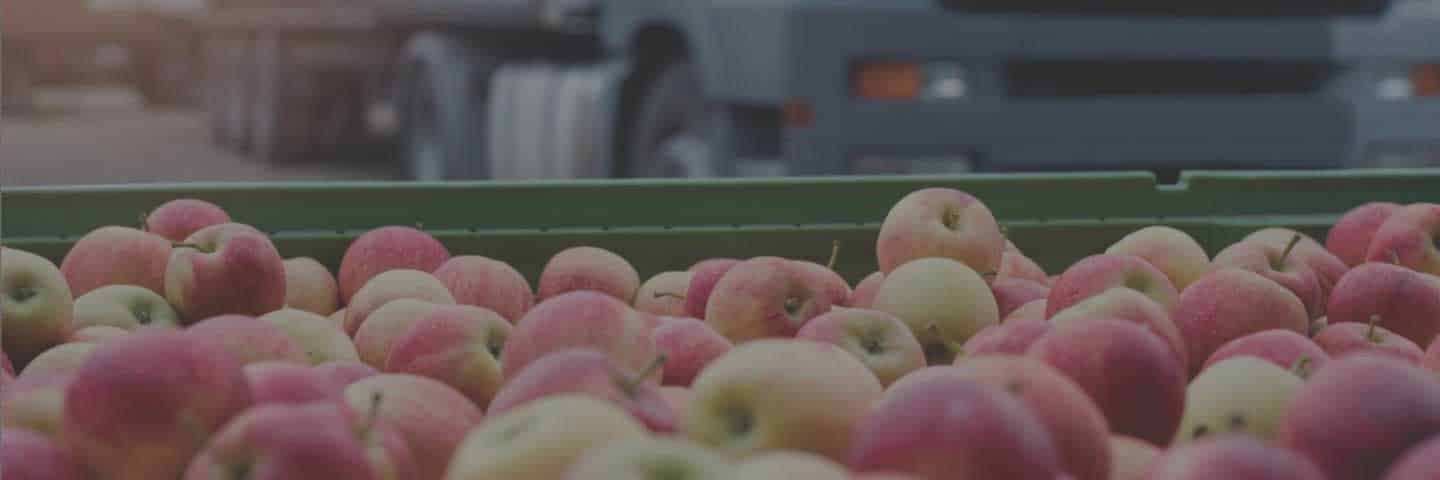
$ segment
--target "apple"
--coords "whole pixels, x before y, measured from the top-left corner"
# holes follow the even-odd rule
[[[1244,240],[1266,243],[1282,249],[1298,235],[1301,239],[1294,248],[1292,255],[1308,266],[1317,274],[1323,299],[1328,299],[1331,289],[1351,267],[1324,247],[1320,242],[1309,236],[1292,229],[1282,228],[1266,228],[1254,232],[1246,236]]]
[[[399,373],[411,373],[436,379],[453,387],[483,409],[500,387],[501,377],[500,356],[511,330],[510,323],[493,310],[469,305],[438,307],[418,319],[393,340],[384,364],[384,371]]]
[[[105,285],[120,284],[136,285],[162,294],[165,290],[165,271],[171,255],[172,243],[163,237],[132,228],[115,226],[106,226],[94,230],[81,237],[70,248],[62,260],[59,268],[74,295],[80,296]]]
[[[178,327],[180,323],[179,316],[166,300],[156,292],[135,285],[108,285],[94,290],[74,299],[72,323],[74,328],[80,329],[92,326],[113,326],[128,330],[141,326],[154,325],[159,326]]]
[[[1174,436],[1184,412],[1185,391],[1188,378],[1170,348],[1159,336],[1132,322],[1116,319],[1098,319],[1053,326],[1051,331],[1031,346],[1026,355],[1040,359],[1068,376],[1085,391],[1104,414],[1113,433],[1135,437],[1159,446],[1167,445]]]
[[[1192,376],[1220,346],[1232,340],[1257,332],[1282,328],[1301,334],[1308,332],[1309,318],[1302,302],[1294,293],[1277,283],[1254,272],[1237,268],[1225,268],[1210,273],[1193,284],[1182,293],[1173,311],[1172,319],[1181,332],[1189,357],[1189,364]]]
[[[275,360],[309,365],[309,357],[296,341],[283,329],[275,324],[245,315],[222,315],[204,320],[185,329],[186,334],[203,338],[223,346],[244,364]]]
[[[1175,441],[1176,445],[1227,434],[1247,434],[1270,444],[1275,438],[1277,425],[1297,393],[1304,384],[1304,380],[1290,371],[1258,357],[1240,356],[1221,361],[1204,370],[1191,383],[1186,392],[1185,412]]]
[[[182,198],[165,202],[146,214],[143,222],[145,231],[153,233],[173,242],[181,242],[195,232],[206,227],[219,224],[231,223],[232,219],[224,209],[207,201],[190,198]]]
[[[954,363],[959,364],[976,357],[1001,354],[1024,354],[1033,343],[1050,331],[1052,324],[1040,318],[1020,318],[1018,319],[1008,319],[1003,323],[987,327],[970,338],[961,348],[961,353],[956,356]]]
[[[420,480],[436,480],[444,477],[446,467],[467,432],[480,423],[482,416],[480,408],[454,389],[436,380],[411,374],[384,373],[353,382],[345,389],[344,396],[351,408],[360,411],[376,410],[375,416],[398,430],[415,458]],[[377,408],[377,395],[381,399]]]
[[[1440,252],[1436,245],[1437,235],[1440,231],[1440,203],[1416,203],[1402,207],[1387,218],[1372,238],[1365,257],[1366,262],[1390,262],[1425,273],[1433,275],[1440,275]]]
[[[313,258],[307,257],[285,259],[283,263],[286,289],[285,302],[286,307],[307,311],[324,316],[334,313],[339,307],[339,294],[338,283],[326,267]]]
[[[1008,315],[1002,318],[1002,324],[1020,320],[1024,320],[1047,321],[1046,311],[1048,301],[1043,299],[1029,302],[1016,309]]]
[[[1317,464],[1330,480],[1380,479],[1385,469],[1409,449],[1440,431],[1440,381],[1433,373],[1395,358],[1368,352],[1363,352],[1336,358],[1314,373],[1297,394],[1279,426],[1278,444],[1301,453]]]
[[[627,303],[632,302],[640,285],[639,274],[630,263],[618,254],[601,248],[589,246],[578,246],[563,250],[551,258],[544,267],[539,277],[536,294],[541,301],[569,292],[581,290],[592,290],[607,294]]]
[[[129,333],[129,330],[122,329],[118,327],[107,325],[97,325],[76,330],[72,335],[70,341],[75,342],[101,343],[121,337]]]
[[[187,238],[184,244],[173,251],[165,271],[165,297],[187,324],[224,314],[259,315],[284,307],[286,289],[283,259],[269,239],[251,227],[238,224],[222,224],[204,228]]]
[[[1294,250],[1302,237],[1297,233],[1288,244],[1280,246],[1253,240],[1238,242],[1226,248],[1217,254],[1212,263],[1214,269],[1238,268],[1254,272],[1283,286],[1293,293],[1303,302],[1310,319],[1324,315],[1324,295],[1319,276],[1312,268],[1294,255]]]
[[[926,366],[924,352],[918,341],[905,323],[892,315],[875,310],[838,307],[811,320],[796,335],[797,339],[817,341],[836,345],[853,355],[877,377],[882,386],[886,386],[908,373]]]
[[[512,379],[529,364],[552,352],[579,347],[592,347],[607,353],[621,365],[633,371],[642,370],[657,357],[657,348],[651,338],[657,320],[653,316],[637,311],[612,296],[592,291],[577,291],[560,295],[537,304],[515,326],[501,353],[502,379],[507,382]]]
[[[80,368],[96,348],[98,344],[88,343],[66,343],[51,348],[37,356],[19,373],[17,380],[32,376],[62,376],[72,374]]]
[[[765,450],[788,449],[815,453],[842,462],[851,447],[853,428],[882,395],[882,387],[875,375],[849,353],[832,344],[794,339],[761,339],[740,344],[703,370],[692,386],[693,396],[681,428],[691,439],[734,458],[742,458]]]
[[[1077,303],[1054,314],[1050,319],[1050,323],[1057,325],[1100,318],[1113,318],[1130,321],[1145,327],[1165,340],[1175,354],[1182,367],[1188,371],[1188,352],[1181,332],[1164,308],[1140,292],[1126,288],[1112,288]]]
[[[342,360],[359,361],[358,353],[350,337],[345,334],[342,327],[317,314],[307,311],[291,308],[285,308],[260,316],[259,320],[275,325],[285,332],[304,353],[309,362],[316,365],[331,361]]]
[[[975,381],[1007,391],[1019,398],[1034,414],[1047,430],[1060,457],[1061,469],[1078,480],[1107,480],[1110,475],[1109,430],[1105,419],[1100,410],[1080,387],[1059,371],[1036,359],[1015,355],[997,355],[958,361],[950,374],[958,378]]]
[[[713,452],[687,441],[670,438],[637,438],[591,449],[576,461],[567,471],[564,480],[732,480],[736,478],[734,464]]]
[[[1046,284],[1029,280],[1013,278],[998,278],[993,281],[990,286],[998,307],[999,315],[1003,318],[1025,304],[1036,300],[1047,299],[1050,289]]]
[[[1421,364],[1425,367],[1440,374],[1440,339],[1436,339],[1427,349]]]
[[[684,296],[689,284],[692,273],[684,271],[667,271],[657,274],[644,282],[639,289],[634,300],[634,307],[639,310],[656,315],[667,316],[684,316]]]
[[[1440,277],[1417,272],[1408,268],[1386,263],[1371,262],[1357,266],[1345,274],[1335,286],[1329,301],[1326,318],[1331,325],[1347,322],[1368,323],[1374,320],[1381,326],[1421,345],[1427,345],[1440,335]]]
[[[1420,364],[1424,354],[1420,347],[1413,342],[1373,323],[1367,324],[1347,322],[1333,324],[1320,331],[1314,338],[1315,343],[1325,350],[1333,359],[1362,351],[1388,355],[1413,364]]]
[[[732,478],[738,480],[778,480],[795,479],[818,480],[849,480],[850,475],[845,466],[825,457],[807,452],[782,450],[759,453],[746,459],[737,465]]]
[[[239,360],[224,348],[197,335],[177,331],[146,328],[99,346],[74,375],[65,392],[62,435],[76,456],[111,479],[126,480],[178,478],[192,456],[216,430],[251,404],[251,396]]]
[[[395,341],[409,330],[415,323],[439,310],[444,309],[452,315],[476,315],[469,309],[484,310],[479,307],[431,303],[426,301],[408,298],[402,298],[388,302],[369,315],[354,335],[354,344],[361,361],[376,368],[384,370],[392,347]]]
[[[715,286],[709,297],[704,318],[715,330],[736,343],[769,337],[791,337],[809,320],[829,310],[832,305],[830,295],[819,288],[796,262],[776,257],[756,257],[731,267]]]
[[[343,307],[326,317],[324,317],[343,331],[345,326],[348,310],[347,308]]]
[[[1175,305],[1179,293],[1165,274],[1140,257],[1129,255],[1101,254],[1089,256],[1075,263],[1065,270],[1055,282],[1051,289],[1047,305],[1047,317],[1053,316],[1058,312],[1091,297],[1116,287],[1132,289],[1144,294],[1169,311]]]
[[[887,472],[907,473],[925,479],[967,480],[972,479],[1054,480],[1061,474],[1061,458],[1044,423],[1021,399],[1001,388],[956,375],[950,365],[925,368],[908,375],[890,387],[881,399],[855,428],[854,441],[847,464],[854,473]]]
[[[1440,436],[1434,436],[1429,440],[1410,449],[1387,470],[1383,480],[1422,480],[1433,479],[1440,475]]]
[[[0,390],[0,405],[5,406],[0,411],[0,421],[7,436],[12,430],[25,429],[59,440],[63,421],[63,414],[66,389],[73,378],[71,375],[33,375],[17,379]]]
[[[903,265],[888,273],[876,297],[873,308],[893,315],[905,322],[925,350],[928,365],[950,364],[962,344],[982,329],[999,322],[999,309],[987,283],[981,276],[965,264],[947,258],[923,258]]]
[[[812,285],[814,289],[826,295],[831,305],[842,307],[852,294],[853,290],[849,283],[829,266],[807,261],[794,261],[800,272]],[[838,241],[835,251],[838,255]],[[832,257],[831,263],[835,262]]]
[[[356,238],[347,248],[341,260],[337,278],[340,290],[340,304],[345,305],[352,303],[352,297],[375,276],[393,269],[403,269],[433,272],[452,256],[444,245],[428,233],[407,226],[387,226],[370,230]]]
[[[1367,202],[1348,211],[1337,220],[1329,229],[1325,243],[1326,248],[1346,264],[1353,267],[1364,263],[1370,242],[1376,232],[1388,218],[1401,208],[1399,204],[1388,202]]]
[[[1121,435],[1110,435],[1111,472],[1110,480],[1143,480],[1146,472],[1161,454],[1161,450],[1145,441]]]
[[[1330,359],[1330,355],[1310,338],[1290,330],[1282,329],[1273,329],[1250,334],[1234,339],[1220,346],[1206,361],[1201,371],[1227,359],[1244,356],[1253,356],[1267,361],[1279,367],[1291,370],[1302,378],[1308,378],[1311,372],[1323,367]]]
[[[881,226],[876,246],[877,258],[880,270],[888,274],[902,265],[921,258],[934,257],[947,258],[958,261],[978,272],[995,272],[999,267],[1006,240],[993,214],[985,204],[974,196],[959,190],[935,187],[913,191],[899,200],[888,213]]]
[[[439,305],[453,305],[457,303],[453,296],[443,283],[432,275],[422,271],[406,269],[391,269],[375,276],[353,295],[351,302],[345,308],[344,331],[354,337],[371,314],[386,304],[399,299],[412,299]]]
[[[1205,274],[1210,268],[1210,258],[1202,246],[1191,236],[1185,232],[1172,227],[1156,225],[1142,228],[1126,235],[1108,248],[1104,253],[1115,255],[1131,255],[1141,258],[1154,266],[1166,276],[1177,290],[1182,290]]]
[[[222,480],[257,478],[339,478],[361,480],[379,480],[387,478],[417,478],[413,456],[392,427],[357,414],[343,404],[326,402],[297,405],[267,404],[247,410],[217,433],[188,467],[184,480]]]
[[[717,332],[702,320],[686,317],[660,317],[660,323],[653,331],[651,338],[657,350],[667,358],[663,371],[662,385],[689,386],[697,375],[715,359],[729,351],[734,346],[729,340]]]
[[[875,297],[885,277],[884,273],[876,271],[863,278],[855,287],[852,291],[850,296],[846,301],[844,305],[855,308],[871,308]]]
[[[709,298],[715,286],[729,269],[741,262],[741,260],[729,258],[716,258],[697,262],[687,270],[693,274],[685,294],[685,315],[691,317],[704,319]]]
[[[675,413],[677,418],[683,419],[693,398],[693,392],[687,387],[669,385],[660,387],[660,393],[664,399]]]
[[[73,300],[70,289],[60,271],[47,259],[26,251],[0,247],[0,328],[4,333],[0,343],[10,359],[23,366],[46,349],[64,342],[72,330]]]
[[[1050,283],[1049,276],[1043,268],[1031,259],[1019,253],[1008,251],[1002,254],[1000,265],[994,277],[995,280],[1006,279],[1028,280],[1042,284],[1049,287]]]
[[[254,403],[258,405],[275,403],[288,404],[300,404],[325,401],[338,401],[343,399],[342,395],[345,385],[310,366],[288,362],[272,361],[263,361],[246,365],[243,369]]]
[[[458,304],[471,305],[487,308],[494,311],[510,322],[515,322],[535,304],[534,293],[527,279],[509,264],[481,256],[464,255],[452,257],[432,273],[452,294]]]
[[[373,367],[357,361],[334,360],[323,363],[312,368],[323,375],[346,386],[368,377],[379,375],[381,372]]]
[[[1231,435],[1223,437],[1173,448],[1155,460],[1144,479],[1152,480],[1198,480],[1221,479],[1275,480],[1327,480],[1326,475],[1307,459],[1292,451],[1268,445],[1250,437],[1239,435]]]
[[[89,473],[60,442],[23,428],[8,428],[0,438],[0,463],[3,467],[4,478],[8,480],[84,480],[91,477]]]
[[[645,428],[614,404],[587,395],[569,394],[544,398],[497,416],[492,416],[466,436],[453,457],[444,480],[540,480],[563,479],[566,473],[590,452],[608,446],[649,437]]]
[[[658,357],[649,368],[636,372],[617,364],[613,358],[601,351],[591,348],[574,348],[551,353],[537,360],[501,387],[489,404],[488,411],[490,415],[498,415],[541,398],[572,393],[583,393],[612,402],[624,409],[654,433],[674,433],[678,419],[660,392],[658,384],[646,381],[663,362],[663,357]]]

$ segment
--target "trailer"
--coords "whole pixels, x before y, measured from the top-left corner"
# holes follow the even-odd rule
[[[1182,169],[1276,169],[1440,166],[1440,45],[1432,41],[1440,30],[1433,20],[1392,18],[1388,1],[1289,0],[1185,2],[1010,0],[325,0],[292,2],[216,1],[205,24],[208,79],[205,86],[217,144],[275,162],[375,148],[374,138],[393,138],[394,155],[410,178],[429,180],[609,177],[702,177],[1141,169],[1172,175]]]

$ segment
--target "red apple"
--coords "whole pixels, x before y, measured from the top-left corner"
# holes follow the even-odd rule
[[[1204,249],[1195,239],[1185,232],[1172,227],[1156,225],[1145,227],[1128,234],[1107,249],[1104,253],[1109,254],[1137,256],[1152,264],[1166,276],[1178,290],[1182,290],[1205,274],[1210,268],[1210,258]]]
[[[889,385],[906,374],[926,366],[924,351],[906,324],[892,315],[874,310],[850,308],[836,308],[811,320],[796,335],[797,339],[812,340],[836,345],[853,355],[873,373],[883,385]]]
[[[1029,280],[1014,278],[997,278],[990,285],[999,309],[999,314],[1003,318],[1025,304],[1035,300],[1046,299],[1051,289],[1046,284]]]
[[[25,378],[16,379],[0,390],[0,416],[6,435],[12,430],[25,429],[59,440],[64,414],[65,392],[74,375],[33,375]]]
[[[684,316],[684,296],[693,273],[684,271],[668,271],[657,274],[644,282],[639,289],[634,300],[634,307],[638,310],[656,315],[667,316]]]
[[[353,342],[340,326],[319,315],[306,311],[290,308],[286,308],[260,316],[259,320],[273,324],[285,332],[305,354],[310,364],[318,364],[338,360],[359,361],[359,356]]]
[[[1367,250],[1365,261],[1371,262],[1391,262],[1417,271],[1434,275],[1440,275],[1440,251],[1436,248],[1437,234],[1440,234],[1440,203],[1418,203],[1404,206],[1389,217],[1375,233]]]
[[[341,400],[345,385],[310,366],[288,362],[270,361],[263,361],[246,365],[243,369],[255,404],[300,404],[316,402]]]
[[[436,380],[409,374],[382,374],[363,379],[349,385],[345,390],[344,395],[351,408],[361,412],[376,409],[376,417],[398,430],[415,458],[421,480],[438,480],[442,478],[454,452],[469,431],[481,422],[482,411],[456,390]],[[379,406],[375,407],[379,395]]]
[[[822,292],[828,296],[831,305],[838,306],[843,306],[853,292],[852,288],[846,280],[829,267],[817,263],[806,261],[795,261],[802,275],[806,277],[816,290]]]
[[[489,404],[488,414],[494,416],[545,397],[575,393],[587,394],[613,403],[624,409],[653,432],[670,433],[675,431],[678,420],[674,411],[660,392],[658,384],[646,380],[663,361],[663,357],[658,357],[652,368],[636,372],[619,365],[606,353],[590,348],[578,348],[554,352],[537,360],[504,385]]]
[[[468,305],[437,307],[414,322],[400,335],[393,340],[384,365],[387,372],[418,374],[439,380],[455,388],[480,407],[485,407],[500,387],[501,375],[500,356],[511,330],[511,324],[496,312],[483,308]]]
[[[1283,286],[1296,295],[1302,302],[1310,318],[1316,318],[1324,314],[1324,298],[1319,275],[1308,265],[1300,260],[1294,253],[1294,248],[1302,238],[1296,234],[1288,244],[1280,246],[1253,240],[1237,242],[1218,253],[1212,263],[1213,269],[1238,268],[1254,272]]]
[[[1440,476],[1440,434],[1425,442],[1410,449],[1387,470],[1384,480],[1432,480]]]
[[[952,366],[926,368],[908,375],[890,387],[883,397],[856,427],[848,464],[854,473],[895,472],[912,474],[920,478],[958,480],[978,479],[1053,480],[1061,474],[1061,459],[1044,422],[1018,397],[1001,388],[955,375]]]
[[[357,361],[330,361],[312,367],[318,372],[325,376],[346,386],[366,378],[382,373],[373,367]]]
[[[949,258],[960,262],[979,272],[994,272],[999,268],[1006,241],[993,214],[983,202],[966,192],[947,188],[925,188],[910,193],[898,201],[888,213],[880,229],[876,250],[880,270],[887,273],[912,260],[929,257]]]
[[[22,366],[45,350],[66,340],[73,329],[73,298],[70,289],[60,271],[47,259],[26,251],[0,247],[0,330],[4,331],[0,344],[11,357]]]
[[[176,331],[140,329],[123,338],[99,346],[66,387],[62,436],[81,460],[112,479],[141,480],[179,477],[191,457],[212,433],[251,404],[251,396],[239,360],[222,347],[199,336]]]
[[[1093,296],[1117,287],[1132,289],[1144,294],[1168,310],[1174,305],[1178,296],[1177,290],[1167,277],[1158,269],[1138,256],[1105,254],[1086,257],[1065,270],[1051,288],[1047,306],[1047,317]]]
[[[1307,333],[1310,321],[1302,303],[1290,290],[1277,283],[1251,271],[1235,268],[1226,268],[1207,274],[1184,291],[1173,311],[1172,319],[1181,332],[1188,354],[1191,373],[1195,373],[1221,345],[1249,334],[1272,329],[1283,329],[1302,334]]]
[[[537,288],[537,299],[542,301],[568,292],[586,290],[602,292],[627,303],[632,302],[640,285],[639,274],[629,262],[616,253],[598,247],[581,246],[565,249],[552,257],[541,272]]]
[[[402,269],[392,269],[375,276],[358,291],[354,294],[350,304],[346,306],[344,328],[348,335],[354,336],[372,313],[386,304],[399,299],[412,299],[438,305],[453,305],[457,302],[444,284],[432,275],[418,270]]]
[[[456,452],[446,472],[447,480],[514,479],[563,479],[567,471],[589,452],[606,446],[647,437],[645,428],[617,406],[587,395],[570,394],[546,397],[499,416],[491,417],[469,434]]]
[[[732,480],[740,477],[735,476],[736,468],[729,460],[692,443],[672,438],[648,438],[616,442],[589,450],[568,469],[564,480],[592,480],[596,479],[617,480]]]
[[[1111,464],[1111,480],[1142,480],[1150,467],[1161,454],[1161,450],[1145,441],[1121,435],[1111,435],[1110,440]]]
[[[703,319],[709,298],[715,286],[730,268],[740,263],[742,260],[727,258],[716,258],[698,262],[687,270],[693,274],[685,295],[685,314],[690,317]]]
[[[1391,357],[1369,353],[1358,353],[1335,359],[1313,374],[1294,399],[1280,426],[1278,445],[1300,452],[1321,468],[1329,480],[1377,479],[1403,454],[1440,430],[1440,380],[1431,372]]]
[[[776,257],[756,257],[732,267],[716,285],[710,295],[704,318],[718,332],[737,343],[767,337],[793,336],[809,320],[829,310],[831,306],[830,296],[816,286],[795,262]]]
[[[1058,312],[1050,318],[1050,323],[1057,325],[1099,318],[1114,318],[1130,321],[1145,327],[1165,340],[1175,354],[1180,364],[1188,371],[1188,353],[1182,334],[1164,308],[1140,292],[1126,288],[1113,288],[1082,301]]]
[[[1167,445],[1173,437],[1183,416],[1187,378],[1168,345],[1155,334],[1132,322],[1116,319],[1098,319],[1055,326],[1051,331],[1032,345],[1027,354],[1042,360],[1068,376],[1084,390],[1104,414],[1113,433],[1136,437],[1160,446]]]
[[[882,272],[877,271],[870,274],[863,278],[855,287],[851,293],[851,296],[846,300],[845,305],[854,308],[870,308],[873,304],[874,299],[879,290],[885,276]]]
[[[395,341],[409,330],[415,323],[441,309],[460,314],[479,307],[436,304],[409,298],[402,298],[387,303],[369,315],[354,335],[354,342],[357,353],[361,361],[376,368],[384,370],[392,347]]]
[[[509,264],[485,257],[465,255],[453,257],[434,271],[434,276],[446,286],[458,304],[480,306],[494,311],[513,324],[534,305],[534,294],[528,280]]]
[[[1019,253],[1008,251],[1002,254],[1000,265],[995,274],[994,279],[1009,279],[1028,280],[1049,286],[1049,275],[1033,260]]]
[[[1328,353],[1308,337],[1287,329],[1274,329],[1249,334],[1227,342],[1217,349],[1206,361],[1202,369],[1229,358],[1241,356],[1254,356],[1270,362],[1283,368],[1296,370],[1297,375],[1306,378],[1312,372],[1324,366],[1331,358]]]
[[[309,358],[299,345],[285,330],[274,324],[257,318],[243,315],[222,315],[204,320],[186,329],[186,333],[221,345],[244,364],[266,361],[281,361],[309,365]]]
[[[1151,480],[1198,480],[1221,479],[1271,480],[1327,480],[1326,476],[1312,463],[1304,457],[1292,451],[1264,444],[1253,438],[1241,435],[1228,435],[1219,438],[1184,445],[1170,450],[1155,461],[1144,478]]]
[[[1360,265],[1346,273],[1335,286],[1327,311],[1327,321],[1332,325],[1346,322],[1367,323],[1374,320],[1382,327],[1401,335],[1419,345],[1427,345],[1440,334],[1440,278],[1391,264],[1373,262]]]
[[[395,430],[390,425],[361,415],[342,404],[327,402],[298,405],[268,404],[247,410],[218,432],[188,467],[184,480],[229,480],[239,478],[325,478],[367,480],[419,478],[413,455]]]
[[[1298,259],[1316,273],[1321,287],[1322,299],[1328,301],[1329,295],[1334,286],[1350,267],[1313,238],[1295,230],[1284,228],[1267,228],[1256,231],[1245,237],[1244,241],[1254,241],[1268,244],[1282,249],[1298,235],[1302,238],[1293,249],[1292,256]]]
[[[1048,321],[1045,313],[1047,309],[1047,300],[1042,299],[1029,302],[1021,306],[1002,319],[1001,324],[1022,320]]]
[[[325,316],[334,313],[339,307],[339,293],[337,281],[327,268],[311,257],[290,258],[283,262],[286,288],[285,306]]]
[[[186,239],[184,245],[173,250],[165,274],[165,296],[186,323],[192,323],[203,319],[226,314],[261,315],[284,307],[286,291],[283,259],[269,239],[251,227],[239,224],[222,224],[204,228]]]
[[[621,365],[634,371],[643,370],[658,354],[651,337],[656,321],[653,316],[635,310],[613,297],[595,291],[578,291],[564,294],[541,302],[532,309],[516,324],[501,354],[502,378],[507,382],[532,362],[552,352],[579,347],[593,347],[609,354]]]
[[[195,232],[209,226],[232,222],[231,217],[219,206],[203,200],[188,198],[182,198],[165,202],[148,213],[144,219],[144,229],[148,232],[153,233],[173,242],[181,242]]]
[[[1424,354],[1420,347],[1413,342],[1373,323],[1367,325],[1353,322],[1331,324],[1314,336],[1314,341],[1332,357],[1336,358],[1360,352],[1369,352],[1386,355],[1414,364],[1419,364]]]
[[[1326,248],[1346,264],[1353,267],[1364,263],[1370,242],[1375,233],[1381,226],[1401,205],[1389,202],[1368,202],[1352,209],[1339,218],[1329,230],[1325,243]]]
[[[1423,366],[1440,374],[1440,338],[1438,338],[1429,345],[1422,360],[1422,366]]]
[[[84,480],[92,477],[89,473],[61,443],[31,431],[21,428],[7,428],[4,435],[0,435],[0,465],[3,465],[3,472],[5,480]]]
[[[78,297],[102,286],[120,284],[134,285],[146,288],[158,293],[165,293],[165,281],[166,267],[171,255],[171,241],[157,235],[126,227],[106,226],[89,232],[74,243],[61,262],[60,269],[73,294]]]
[[[1050,331],[1052,324],[1042,319],[1034,318],[1009,319],[1008,321],[987,327],[968,340],[962,347],[962,353],[955,358],[956,365],[975,357],[1002,354],[1024,354],[1033,343]]]
[[[715,359],[723,355],[733,347],[732,343],[704,322],[698,319],[686,317],[660,317],[660,324],[653,330],[652,338],[657,350],[667,358],[663,371],[662,385],[689,386],[697,375]]]
[[[443,244],[429,234],[411,227],[399,226],[386,226],[369,231],[357,238],[347,248],[341,261],[338,276],[342,304],[350,304],[353,296],[374,277],[386,271],[397,269],[406,269],[433,272],[450,258],[450,253]]]

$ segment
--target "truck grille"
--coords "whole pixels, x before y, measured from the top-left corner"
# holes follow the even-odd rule
[[[1063,97],[1197,95],[1229,96],[1244,95],[1309,95],[1322,93],[1338,67],[1324,62],[1266,61],[1181,61],[1167,60],[1145,61],[1068,61],[1023,61],[1009,63],[1004,70],[1007,92],[1011,97]]]
[[[1391,0],[1186,0],[1182,1],[1132,0],[938,0],[940,4],[950,9],[983,12],[1044,13],[1074,15],[1136,15],[1141,16],[1250,18],[1283,17],[1318,17],[1345,15],[1378,15],[1388,8]]]

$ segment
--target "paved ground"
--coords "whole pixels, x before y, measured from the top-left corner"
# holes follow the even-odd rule
[[[139,108],[133,94],[123,89],[73,89],[42,92],[38,100],[40,111],[28,114],[5,112],[5,118],[0,119],[0,186],[26,185],[160,183],[187,181],[272,181],[287,180],[384,179],[393,178],[393,169],[375,163],[343,162],[333,159],[311,164],[275,166],[258,163],[210,147],[203,115],[189,111],[147,112]]]

